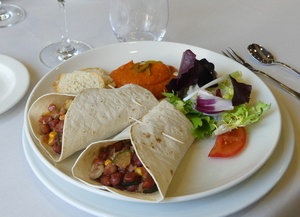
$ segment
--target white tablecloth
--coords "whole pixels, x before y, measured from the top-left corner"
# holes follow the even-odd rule
[[[1,2],[15,4],[23,8],[26,12],[26,19],[12,27],[0,29],[0,53],[14,58],[22,62],[30,72],[31,81],[29,90],[22,100],[8,111],[0,115],[0,130],[1,140],[0,163],[0,216],[21,216],[42,217],[53,216],[59,217],[66,216],[91,216],[91,215],[69,204],[52,193],[35,175],[27,163],[23,150],[21,138],[25,103],[30,92],[34,86],[49,70],[39,60],[39,52],[48,44],[60,40],[60,23],[58,5],[56,0],[5,0]],[[249,43],[255,42],[263,45],[276,54],[276,58],[300,70],[300,15],[299,10],[300,2],[296,0],[278,1],[247,0],[243,1],[233,0],[221,1],[183,0],[170,0],[170,20],[164,41],[178,42],[202,47],[219,53],[230,46],[254,66],[268,73],[289,86],[300,92],[300,77],[280,66],[263,66],[251,58],[246,49]],[[299,216],[300,207],[300,164],[299,160],[300,136],[300,117],[299,112],[300,102],[289,95],[273,83],[263,79],[281,103],[285,105],[291,117],[294,126],[296,141],[294,154],[290,165],[286,173],[276,186],[264,197],[248,207],[231,216]],[[116,43],[118,43],[110,27],[108,16],[109,0],[67,0],[67,13],[70,38],[84,41],[95,47]]]

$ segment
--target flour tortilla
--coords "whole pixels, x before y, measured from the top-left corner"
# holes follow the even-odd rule
[[[158,104],[158,102],[151,92],[135,84],[128,84],[123,87],[114,89],[87,89],[76,95],[71,95],[55,93],[42,96],[34,102],[29,111],[28,117],[31,129],[35,137],[39,140],[40,144],[55,162],[60,162],[74,153],[87,147],[90,143],[112,137],[119,133],[132,123],[134,120],[130,118],[139,119],[145,115],[149,110]],[[74,99],[66,115],[64,125],[62,143],[62,150],[60,155],[53,151],[51,146],[47,145],[42,139],[43,135],[40,131],[38,121],[42,114],[46,112],[49,104],[55,104],[60,106],[64,103],[66,99]]]
[[[159,202],[165,197],[167,190],[174,174],[179,164],[187,151],[193,142],[194,138],[191,133],[193,127],[191,122],[187,119],[183,113],[176,109],[173,105],[166,101],[162,101],[142,118],[141,122],[135,123],[127,128],[113,139],[109,140],[101,141],[90,144],[79,156],[72,169],[73,176],[89,186],[103,190],[107,190],[111,192],[131,199],[140,201]],[[111,187],[104,186],[100,183],[89,178],[89,173],[94,159],[98,157],[100,148],[116,143],[118,141],[125,140],[130,139],[134,149],[139,158],[156,183],[158,188],[157,192],[147,194],[124,191]],[[164,133],[182,142],[181,143],[162,134]]]

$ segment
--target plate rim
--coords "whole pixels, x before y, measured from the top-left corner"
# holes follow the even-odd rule
[[[30,77],[28,69],[26,68],[24,64],[14,58],[11,57],[6,55],[0,54],[0,63],[11,69],[12,73],[14,74],[15,80],[15,86],[14,88],[8,96],[1,101],[0,102],[0,114],[4,113],[18,103],[23,97],[26,93],[29,87],[30,83]]]

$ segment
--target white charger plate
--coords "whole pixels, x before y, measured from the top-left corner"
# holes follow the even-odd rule
[[[257,103],[259,99],[264,102],[272,105],[271,109],[259,122],[247,127],[248,137],[248,144],[241,154],[231,158],[208,158],[207,156],[214,143],[215,139],[205,139],[194,143],[188,151],[179,166],[170,185],[166,196],[163,202],[174,202],[191,200],[209,196],[218,193],[236,185],[252,175],[266,163],[275,148],[279,138],[281,130],[281,119],[280,110],[276,100],[271,92],[268,88],[259,78],[246,68],[224,56],[201,48],[188,45],[166,42],[132,42],[130,43],[122,43],[101,47],[84,53],[74,57],[58,66],[43,77],[33,90],[29,97],[25,110],[25,133],[34,152],[44,165],[58,176],[67,181],[91,192],[104,196],[122,200],[135,201],[135,199],[124,197],[104,191],[92,188],[88,188],[83,184],[73,178],[71,173],[71,169],[79,153],[75,154],[67,159],[60,163],[53,163],[43,150],[41,150],[39,145],[30,132],[26,115],[31,104],[40,96],[50,92],[54,92],[52,85],[60,73],[65,73],[84,68],[93,67],[100,67],[109,72],[126,63],[132,60],[136,61],[151,60],[160,60],[169,65],[172,65],[178,68],[184,51],[190,49],[197,55],[197,59],[205,58],[209,61],[215,64],[215,68],[219,75],[223,75],[228,74],[237,70],[242,71],[244,80],[248,83],[252,85],[253,89],[251,97],[251,101]]]
[[[30,81],[29,73],[25,66],[20,62],[13,58],[5,55],[0,54],[0,114],[6,111],[15,105],[25,94],[28,89]]]
[[[283,129],[278,144],[271,157],[262,168],[249,178],[243,182],[229,189],[214,195],[190,201],[174,203],[151,204],[141,203],[137,204],[108,198],[97,194],[67,181],[47,167],[39,158],[32,149],[23,130],[23,147],[28,161],[33,171],[41,181],[48,188],[59,197],[72,205],[84,211],[97,216],[108,216],[141,217],[139,216],[150,217],[154,216],[159,217],[171,216],[174,217],[193,217],[204,216],[208,217],[229,215],[239,211],[257,201],[270,191],[277,183],[283,175],[288,167],[293,155],[295,140],[293,132],[294,132],[291,120],[285,108],[281,106],[283,125]]]

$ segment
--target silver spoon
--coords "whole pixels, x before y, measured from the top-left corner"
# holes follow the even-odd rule
[[[294,69],[286,64],[275,60],[274,56],[268,51],[263,47],[260,45],[253,43],[248,46],[248,50],[249,52],[252,56],[253,57],[260,62],[267,65],[276,64],[281,65],[285,67],[286,67],[299,75],[300,75],[300,72]]]

